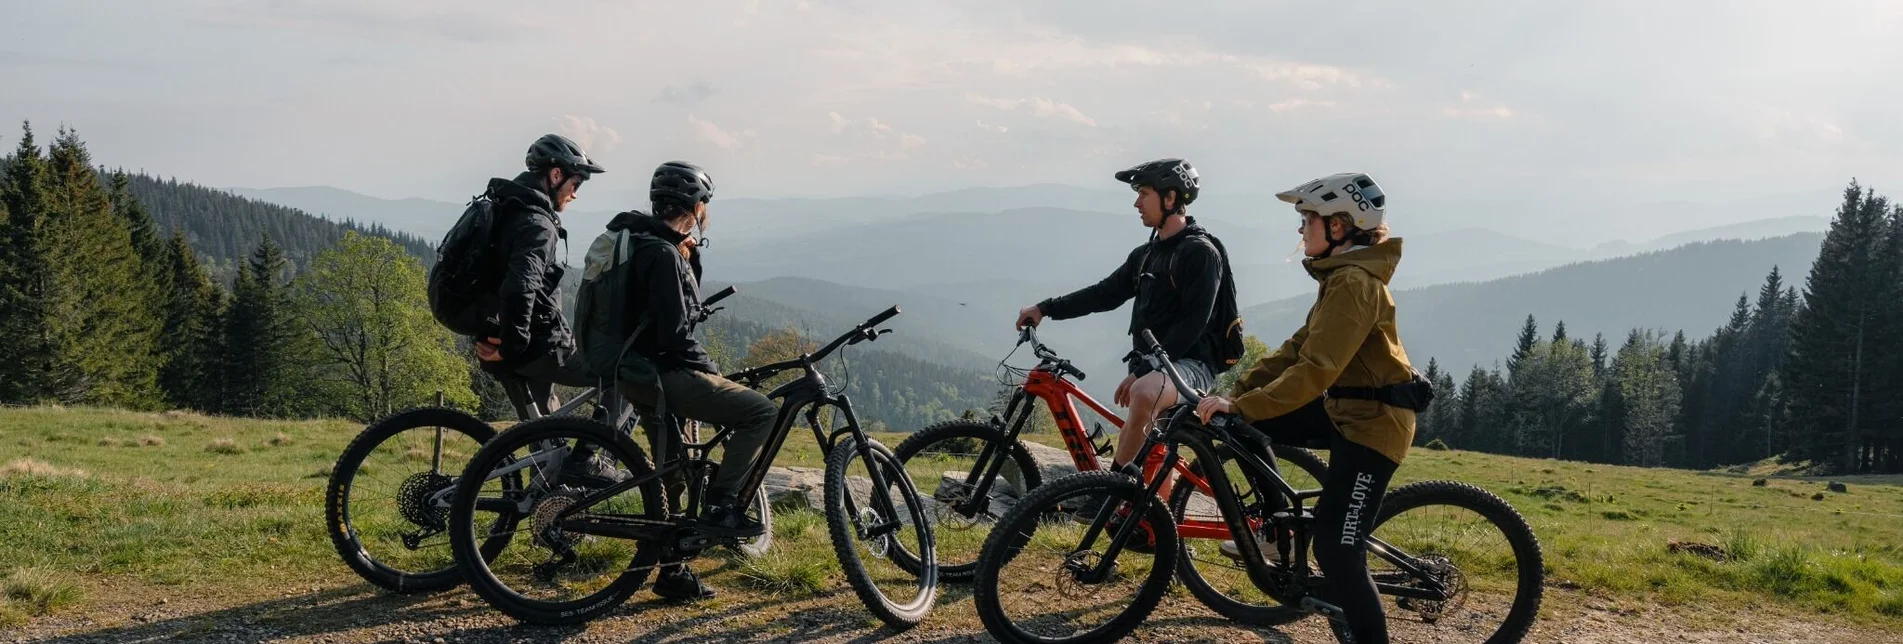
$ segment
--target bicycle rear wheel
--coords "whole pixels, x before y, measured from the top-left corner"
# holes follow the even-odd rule
[[[420,593],[447,590],[463,583],[451,552],[447,527],[448,508],[436,500],[440,493],[454,489],[454,476],[460,473],[469,458],[496,434],[492,427],[467,413],[443,407],[426,407],[400,412],[373,423],[351,441],[334,464],[326,489],[325,518],[330,539],[343,561],[360,576],[375,585],[399,593]],[[506,533],[487,540],[480,549],[483,557],[491,558],[509,541]],[[499,483],[520,488],[519,477],[510,477]]]
[[[1503,499],[1477,487],[1452,481],[1421,481],[1393,489],[1384,500],[1371,536],[1398,549],[1398,557],[1427,572],[1432,581],[1416,577],[1372,550],[1368,556],[1369,570],[1377,583],[1420,590],[1437,584],[1449,591],[1440,601],[1397,597],[1386,609],[1392,640],[1487,644],[1519,643],[1531,629],[1542,600],[1544,572],[1540,543],[1522,516]],[[1336,624],[1338,640],[1350,642]]]
[[[459,480],[450,515],[450,535],[457,562],[472,589],[490,604],[520,621],[542,624],[570,624],[588,621],[616,608],[641,587],[662,556],[662,541],[597,536],[577,532],[577,526],[638,526],[658,534],[671,534],[660,484],[643,453],[630,439],[593,420],[557,415],[524,423],[496,437],[473,457]],[[525,518],[509,529],[522,534],[492,560],[474,556],[476,544],[485,537],[477,527],[492,523],[480,517],[490,513],[516,514]],[[631,479],[651,480],[594,503],[584,511],[562,518],[575,505],[591,502],[615,481]],[[527,480],[523,489],[510,490],[494,485],[494,473],[513,468]],[[570,460],[571,450],[595,454],[594,467],[579,459]]]
[[[868,438],[863,454],[857,441],[849,437],[835,445],[825,469],[825,511],[833,545],[848,582],[868,609],[888,625],[902,630],[921,622],[935,604],[938,576],[932,529],[925,505],[899,460],[884,446]],[[874,485],[873,480],[883,480],[884,485]],[[871,476],[876,467],[879,477]]]

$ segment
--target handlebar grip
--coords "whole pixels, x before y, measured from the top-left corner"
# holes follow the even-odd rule
[[[1069,368],[1079,381],[1087,380],[1086,375],[1082,370],[1075,367],[1074,365]]]
[[[711,306],[738,292],[736,286],[729,286],[702,302],[702,306]]]
[[[1139,336],[1146,352],[1154,352],[1161,349],[1160,345],[1152,333],[1149,329],[1142,329]]]
[[[885,311],[873,317],[866,322],[864,326],[869,328],[874,327],[896,316],[901,312],[899,307],[895,305]]]

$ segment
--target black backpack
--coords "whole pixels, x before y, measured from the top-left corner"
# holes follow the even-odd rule
[[[427,292],[429,306],[435,320],[458,335],[479,336],[493,332],[496,310],[482,304],[493,301],[493,296],[499,287],[504,267],[492,257],[496,254],[494,199],[486,193],[474,197],[468,204],[462,216],[446,234],[437,249],[437,257],[427,276]]]
[[[1212,357],[1216,364],[1209,365],[1213,374],[1223,374],[1238,364],[1246,352],[1245,335],[1243,321],[1239,314],[1235,283],[1227,253],[1219,239],[1205,231],[1201,237],[1212,245],[1221,260],[1222,272],[1216,300],[1204,338],[1213,338]],[[1174,272],[1178,253],[1172,252],[1169,258],[1166,270],[1170,278],[1171,289],[1175,289]]]
[[[604,231],[592,242],[584,260],[584,270],[578,286],[575,318],[577,347],[591,373],[599,377],[640,384],[658,383],[659,369],[655,364],[631,350],[636,339],[647,323],[645,312],[631,321],[627,301],[635,275],[629,263],[638,250],[646,246],[658,246],[672,251],[673,245],[652,235],[632,232],[624,228]]]
[[[1212,235],[1204,234],[1205,238],[1215,247],[1221,260],[1223,270],[1216,301],[1211,317],[1209,333],[1214,337],[1213,356],[1217,363],[1211,367],[1215,373],[1223,373],[1237,365],[1246,352],[1245,335],[1243,321],[1239,314],[1236,286],[1227,253],[1220,240]]]

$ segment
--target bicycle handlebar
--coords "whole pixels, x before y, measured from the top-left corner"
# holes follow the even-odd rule
[[[737,288],[734,286],[729,286],[715,294],[702,302],[702,307],[710,307],[719,302],[737,293]]]

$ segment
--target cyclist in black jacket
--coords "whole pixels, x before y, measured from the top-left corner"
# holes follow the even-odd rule
[[[1209,331],[1224,268],[1217,248],[1185,209],[1199,194],[1199,175],[1187,161],[1172,158],[1148,162],[1116,173],[1115,177],[1139,193],[1134,204],[1144,225],[1154,231],[1151,240],[1135,249],[1111,275],[1095,285],[1021,309],[1017,326],[1036,326],[1045,318],[1063,320],[1113,310],[1135,298],[1130,327],[1134,350],[1137,332],[1147,328],[1157,337],[1191,386],[1207,391],[1215,383],[1211,366],[1218,337]],[[1152,372],[1142,360],[1129,360],[1130,373],[1115,390],[1114,402],[1130,409],[1113,456],[1113,468],[1133,461],[1156,412],[1176,403],[1177,394],[1165,374]]]
[[[575,352],[573,334],[563,312],[560,284],[565,272],[558,243],[566,237],[559,215],[574,198],[581,184],[605,169],[591,160],[577,143],[561,135],[547,134],[533,143],[526,156],[527,170],[513,179],[491,178],[487,192],[494,197],[497,247],[508,264],[493,304],[497,313],[494,333],[477,342],[476,351],[487,371],[519,374],[529,381],[532,395],[552,407],[551,385],[588,386],[596,384]]]

